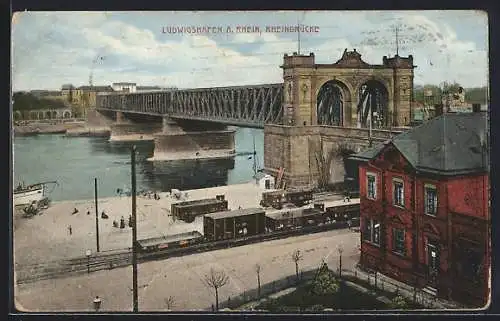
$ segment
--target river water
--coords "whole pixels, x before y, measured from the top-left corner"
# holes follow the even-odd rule
[[[110,143],[107,138],[93,137],[66,137],[62,135],[39,135],[30,137],[22,136],[14,138],[14,169],[13,182],[14,186],[23,181],[27,184],[45,181],[57,181],[59,185],[48,185],[49,198],[55,201],[90,199],[94,198],[94,177],[98,180],[98,197],[117,196],[117,188],[130,192],[131,180],[130,149],[133,143]],[[258,169],[263,167],[263,130],[244,128],[236,128],[235,141],[237,156],[230,160],[201,160],[162,162],[150,162],[145,159],[153,155],[154,142],[136,142],[137,150],[137,191],[145,190],[168,191],[173,188],[184,190],[250,182],[254,173],[253,167],[254,161],[252,155],[238,155],[238,153],[253,153],[255,139]]]

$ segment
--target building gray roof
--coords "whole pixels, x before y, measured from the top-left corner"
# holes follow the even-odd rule
[[[111,85],[131,85],[135,86],[136,84],[137,83],[123,82],[117,82],[119,83],[114,83]]]
[[[388,145],[393,145],[416,170],[445,175],[455,175],[488,170],[489,155],[487,114],[482,112],[474,113],[447,113],[432,119],[406,132],[402,133],[387,141],[352,156],[351,159],[362,161],[368,161],[374,158]]]
[[[161,87],[157,86],[137,86],[137,90],[147,90],[162,89]]]
[[[82,90],[101,91],[114,91],[111,86],[81,86],[76,89]]]
[[[76,88],[71,84],[65,84],[63,85],[62,86],[62,90],[69,89],[71,89]]]

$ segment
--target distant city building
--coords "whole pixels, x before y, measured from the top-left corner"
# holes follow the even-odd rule
[[[95,108],[96,104],[96,97],[97,93],[108,92],[114,92],[113,88],[110,86],[81,86],[73,90],[72,101],[73,104],[86,108]]]
[[[72,102],[72,98],[73,90],[76,88],[71,84],[63,84],[61,88],[61,94],[62,96],[65,100],[66,101],[70,103]]]
[[[116,91],[121,91],[126,92],[133,93],[137,91],[137,87],[136,83],[118,82],[120,83],[113,83],[112,86],[113,90]]]
[[[361,265],[442,297],[477,306],[485,306],[490,290],[489,282],[491,257],[490,238],[491,225],[489,203],[489,157],[487,127],[487,114],[477,110],[472,113],[446,113],[430,120],[415,128],[379,145],[354,155],[351,159],[361,162],[359,168],[361,232]]]

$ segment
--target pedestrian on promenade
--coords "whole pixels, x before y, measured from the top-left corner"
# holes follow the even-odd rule
[[[99,297],[100,296],[96,296],[94,300],[93,301],[95,311],[98,312],[101,306],[102,301],[101,300]]]
[[[77,208],[75,207],[72,213],[73,214],[75,214],[79,212]]]
[[[349,219],[347,222],[349,231],[351,231],[352,221]]]
[[[125,221],[123,215],[120,220],[120,229],[124,229],[125,227]]]
[[[87,215],[90,215],[90,211],[87,211]]]
[[[109,217],[104,211],[104,209],[101,214],[101,218],[104,219],[108,219]]]
[[[72,227],[70,224],[68,227],[69,235],[72,235]]]

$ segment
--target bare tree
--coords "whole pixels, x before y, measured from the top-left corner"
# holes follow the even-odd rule
[[[175,300],[173,296],[169,296],[169,297],[165,299],[165,303],[168,310],[171,310],[175,304]]]
[[[261,266],[258,264],[255,265],[255,270],[257,275],[258,287],[258,297],[260,300],[261,290],[261,283],[260,278]]]
[[[330,170],[335,154],[333,150],[328,151],[330,152],[325,152],[324,148],[322,143],[320,142],[319,150],[315,151],[315,156],[319,174],[318,179],[318,189],[325,189],[330,181]]]
[[[296,272],[296,276],[298,282],[299,279],[299,261],[303,259],[302,252],[301,254],[300,250],[295,250],[292,254],[292,259],[295,264]]]
[[[212,268],[209,274],[205,275],[204,280],[207,285],[215,290],[216,302],[216,311],[218,311],[218,290],[229,282],[229,278],[227,275],[224,271],[217,271]]]

